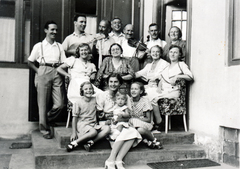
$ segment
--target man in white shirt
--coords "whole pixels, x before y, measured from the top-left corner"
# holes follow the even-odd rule
[[[163,49],[167,43],[166,41],[160,39],[159,36],[159,30],[158,30],[159,28],[157,24],[155,23],[153,23],[149,25],[149,29],[148,32],[150,36],[150,40],[146,42],[147,48],[150,50],[151,48],[152,47],[157,45],[161,47]],[[147,63],[151,63],[152,61],[152,59],[150,55],[150,51],[149,51],[147,51],[147,55],[144,59],[144,61],[143,66],[144,68]]]
[[[65,53],[61,44],[55,41],[56,36],[57,32],[57,24],[53,21],[49,21],[44,25],[44,30],[46,34],[46,38],[41,42],[35,44],[31,53],[28,59],[28,63],[30,68],[36,72],[35,79],[35,84],[37,91],[37,96],[39,112],[39,128],[42,133],[44,138],[49,139],[53,138],[53,127],[55,120],[61,112],[64,106],[63,82],[61,76],[57,72],[56,68],[66,59]],[[35,62],[39,62],[39,68],[35,66]],[[48,105],[51,103],[52,101],[52,105]]]
[[[122,42],[125,38],[125,36],[121,31],[122,27],[122,23],[120,18],[116,16],[112,19],[111,24],[112,31],[109,33],[109,36],[113,38],[115,41],[116,42],[120,42],[121,44],[121,40]]]
[[[130,62],[131,65],[134,71],[136,72],[140,70],[139,60],[144,56],[145,52],[140,50],[137,48],[138,44],[137,45],[138,41],[136,40],[134,40],[134,34],[133,25],[129,24],[128,24],[124,27],[123,31],[125,35],[125,39],[121,42],[119,42],[123,49],[123,57],[129,58]]]
[[[74,32],[70,35],[66,37],[62,44],[63,47],[67,57],[72,56],[70,55],[75,55],[76,49],[79,45],[81,43],[88,43],[92,49],[92,43],[94,40],[94,36],[85,32],[86,24],[86,16],[84,15],[75,15],[74,18]]]

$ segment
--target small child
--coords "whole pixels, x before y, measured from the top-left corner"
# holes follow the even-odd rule
[[[114,105],[113,110],[113,115],[111,123],[111,127],[112,131],[109,137],[111,140],[115,140],[122,130],[124,126],[125,127],[127,128],[129,127],[128,122],[120,122],[119,123],[118,118],[122,118],[126,119],[130,117],[129,109],[128,108],[126,104],[127,102],[127,95],[124,91],[120,90],[116,93],[115,107]],[[108,121],[107,123],[109,123]]]
[[[94,90],[92,84],[89,82],[83,82],[80,87],[80,94],[81,96],[73,105],[72,117],[73,115],[72,123],[72,133],[70,139],[71,143],[66,146],[68,152],[72,151],[75,147],[77,147],[79,143],[85,143],[84,148],[88,151],[90,151],[91,146],[97,141],[103,138],[109,134],[110,130],[109,126],[101,126],[97,125],[96,110],[96,98],[92,96],[94,94]]]
[[[146,95],[145,91],[144,86],[141,82],[135,82],[131,84],[130,92],[131,96],[132,108],[132,117],[129,121],[138,131],[142,136],[144,138],[146,138],[142,141],[147,144],[150,148],[154,148],[161,149],[162,147],[160,142],[155,138],[151,132],[151,130],[153,127],[153,123],[151,119],[151,112],[153,108],[149,100],[145,97],[142,96]]]

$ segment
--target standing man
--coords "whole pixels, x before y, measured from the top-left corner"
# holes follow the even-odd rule
[[[99,69],[102,63],[103,59],[109,56],[110,56],[109,50],[111,45],[115,42],[113,38],[109,36],[109,31],[110,33],[111,27],[110,22],[107,20],[101,20],[99,24],[99,32],[96,36],[96,37],[100,37],[103,36],[104,38],[97,41],[96,48],[98,52],[98,59],[93,59],[95,60],[94,62],[96,65]]]
[[[121,40],[122,42],[125,38],[124,34],[121,32],[122,24],[121,20],[120,18],[116,16],[116,17],[113,18],[111,22],[111,26],[112,30],[109,34],[109,36],[113,38],[115,41],[116,42],[120,42],[121,44]]]
[[[86,16],[84,15],[75,15],[74,18],[74,32],[70,35],[66,37],[62,44],[63,46],[63,48],[67,57],[72,56],[70,55],[75,55],[76,49],[80,43],[89,43],[93,42],[94,37],[90,34],[85,33],[86,23]],[[90,43],[90,45],[92,49],[92,45]]]
[[[151,47],[158,45],[159,46],[163,49],[167,43],[166,41],[160,39],[159,36],[159,30],[158,30],[159,28],[157,24],[156,23],[152,23],[149,25],[149,29],[148,32],[150,36],[150,40],[146,42],[147,48],[149,49],[147,52],[146,58],[144,58],[143,68],[147,63],[151,63],[152,62],[152,58],[150,54],[150,51]]]
[[[53,131],[53,127],[55,120],[58,116],[62,110],[64,106],[63,83],[61,76],[57,72],[56,68],[66,59],[65,53],[61,44],[56,42],[55,40],[57,32],[57,24],[53,21],[47,21],[44,27],[44,30],[46,34],[46,38],[41,42],[35,44],[31,53],[28,59],[28,66],[36,72],[35,80],[35,84],[37,91],[37,97],[39,112],[39,128],[42,133],[44,138],[49,139],[53,138],[54,133]],[[39,68],[35,66],[34,62],[39,62]],[[49,105],[52,101],[53,105]]]
[[[138,44],[134,43],[139,41],[132,39],[134,38],[134,34],[133,25],[129,24],[128,24],[124,27],[123,32],[125,36],[125,38],[120,45],[122,46],[123,50],[123,56],[129,58],[130,62],[131,65],[134,71],[136,72],[140,70],[139,60],[142,59],[145,53],[144,51],[137,50],[140,48],[137,48]]]

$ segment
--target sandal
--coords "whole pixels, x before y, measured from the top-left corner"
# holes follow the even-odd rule
[[[115,166],[116,164],[117,169],[125,169],[123,166],[124,162],[122,161],[115,161]]]
[[[72,150],[76,147],[77,147],[78,144],[75,142],[76,143],[72,142],[66,146],[66,148],[67,152],[73,151]]]
[[[161,143],[159,142],[161,141],[157,141],[156,137],[154,140],[155,141],[152,141],[154,148],[158,149],[162,149],[163,148]]]
[[[92,140],[90,140],[85,144],[83,145],[86,151],[90,152],[90,149],[94,143]]]

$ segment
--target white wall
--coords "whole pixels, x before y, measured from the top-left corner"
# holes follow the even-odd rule
[[[148,27],[152,22],[153,24],[153,12],[152,14],[153,8],[154,0],[144,0],[144,19],[143,28],[144,26],[143,31],[143,41],[146,41],[146,38],[149,33],[148,32]]]
[[[195,81],[191,86],[190,92],[189,109],[189,129],[194,132],[196,136],[196,143],[207,146],[212,153],[221,153],[219,137],[219,126],[225,126],[233,128],[240,128],[240,83],[240,66],[228,66],[225,62],[227,58],[226,49],[227,51],[226,40],[226,0],[198,0],[196,1],[192,1],[192,19],[191,52],[191,69],[195,77]],[[220,157],[214,156],[215,159]]]
[[[0,86],[0,111],[1,115],[0,122],[0,138],[13,138],[28,134],[33,130],[37,128],[37,124],[32,122],[28,122],[28,110],[29,88],[29,69],[18,69],[0,68],[0,77],[1,81]]]

